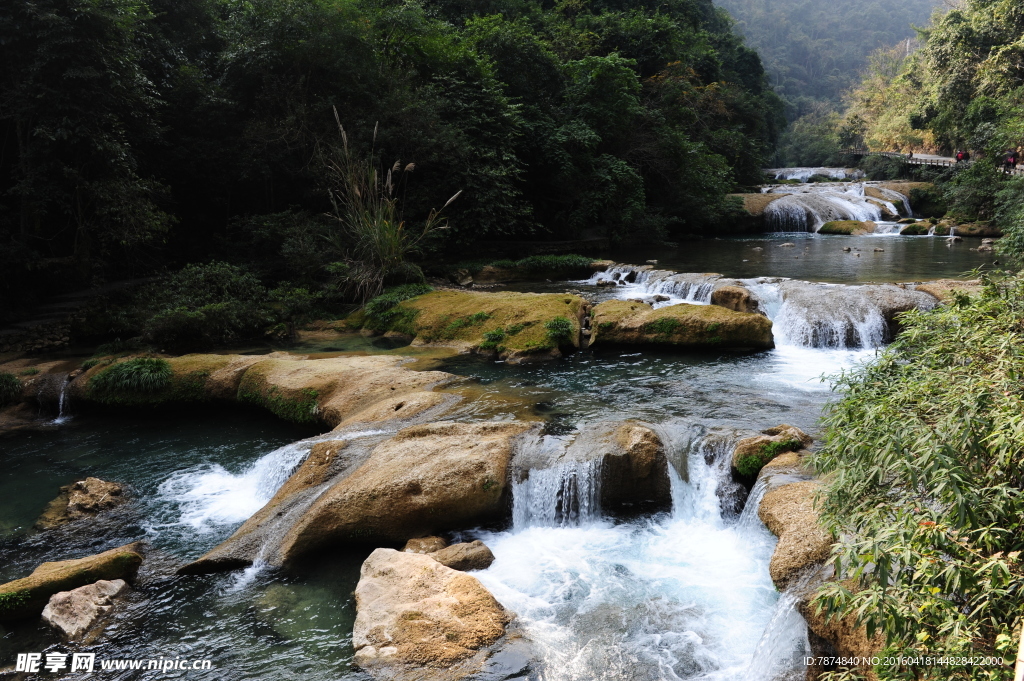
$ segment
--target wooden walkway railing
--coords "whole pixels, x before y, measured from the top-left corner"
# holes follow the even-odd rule
[[[956,166],[959,162],[951,158],[921,158],[897,152],[882,152],[870,151],[866,149],[851,148],[841,150],[840,153],[853,156],[881,156],[894,159],[899,160],[906,164],[945,167],[951,167]],[[1024,168],[1016,167],[1008,169],[1004,166],[1000,166],[1005,173],[1016,175],[1024,175]],[[963,163],[972,163],[975,161],[971,160]]]

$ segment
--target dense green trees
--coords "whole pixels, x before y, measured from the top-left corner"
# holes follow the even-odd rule
[[[850,96],[850,107],[838,129],[876,149],[937,151],[951,155],[958,149],[969,150],[977,162],[943,177],[946,200],[956,216],[966,220],[995,219],[1010,236],[1003,249],[1016,254],[1024,253],[1024,194],[1021,183],[997,170],[1006,151],[1024,149],[1024,41],[1024,8],[1015,0],[968,0],[941,17],[922,34],[923,43],[917,52],[881,51],[872,58],[872,67],[859,88]]]
[[[450,228],[429,244],[435,253],[454,253],[481,240],[573,238],[596,233],[623,240],[706,230],[722,212],[725,192],[757,181],[759,167],[771,155],[782,124],[780,102],[768,87],[759,57],[731,32],[730,20],[707,0],[672,0],[665,2],[494,0],[490,2],[357,0],[34,0],[6,5],[0,16],[0,128],[5,141],[0,171],[0,318],[35,295],[112,278],[142,276],[191,262],[224,259],[249,267],[261,277],[329,287],[332,262],[343,260],[345,245],[322,243],[323,214],[330,210],[321,159],[339,139],[331,108],[337,108],[356,154],[374,157],[381,166],[416,164],[401,195],[405,220],[416,223],[460,189],[464,193],[449,210]]]

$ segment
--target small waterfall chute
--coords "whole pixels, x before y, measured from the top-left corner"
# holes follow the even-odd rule
[[[545,469],[531,469],[523,480],[513,484],[513,527],[517,530],[533,527],[571,527],[585,525],[598,519],[601,513],[600,502],[600,459],[585,461],[569,461]]]
[[[768,169],[763,171],[778,180],[799,180],[806,183],[811,177],[818,176],[825,177],[836,180],[857,179],[864,177],[864,172],[858,169],[819,167],[798,167],[794,168],[788,168]]]

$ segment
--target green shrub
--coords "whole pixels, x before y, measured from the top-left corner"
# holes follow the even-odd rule
[[[104,402],[121,402],[137,396],[152,395],[170,386],[173,372],[169,363],[165,360],[157,358],[135,358],[115,364],[90,378],[90,389]]]
[[[512,336],[516,335],[525,329],[526,325],[517,323],[509,326],[504,330],[508,336]]]
[[[479,347],[486,350],[497,349],[500,343],[505,340],[506,336],[505,330],[501,328],[483,333],[485,341],[479,345]]]
[[[568,319],[564,317],[557,317],[544,324],[547,331],[548,338],[557,345],[567,344],[573,341],[574,328],[572,322]]]
[[[901,316],[902,334],[872,363],[837,378],[842,398],[830,405],[825,415],[823,446],[810,461],[827,482],[821,504],[823,525],[841,541],[832,555],[838,573],[856,579],[856,590],[832,582],[819,595],[818,604],[828,616],[858,615],[866,625],[869,637],[879,631],[887,643],[878,656],[995,656],[1013,659],[1024,615],[1019,602],[1024,589],[1024,459],[1021,455],[1024,357],[1020,351],[1021,321],[1024,317],[1024,278],[984,282],[983,293],[978,297],[957,296],[952,303],[927,312],[914,311]],[[889,669],[880,678],[914,679],[917,668]],[[1012,667],[990,676],[975,675],[979,667],[955,678],[1011,679]],[[943,668],[919,678],[954,678]]]
[[[23,376],[31,376],[39,374],[40,370],[36,367],[30,367],[18,372]]]
[[[22,388],[20,380],[13,374],[6,372],[0,372],[0,406],[4,406],[13,403],[20,398]]]

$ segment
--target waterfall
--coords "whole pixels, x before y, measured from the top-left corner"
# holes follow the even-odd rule
[[[880,222],[883,216],[881,207],[863,196],[863,185],[857,185],[858,188],[840,191],[832,187],[810,189],[791,192],[781,188],[777,190],[773,189],[771,193],[783,193],[783,197],[769,203],[765,209],[765,224],[768,231],[777,232],[817,232],[825,222],[844,220]]]
[[[656,308],[683,303],[709,305],[716,281],[721,278],[718,274],[684,273],[654,269],[648,266],[636,267],[629,265],[616,265],[603,272],[597,272],[588,281],[580,282],[601,287],[602,282],[619,282],[610,292],[614,298],[626,300],[636,298],[644,299]]]
[[[71,417],[69,413],[69,404],[68,387],[71,381],[69,374],[64,379],[59,391],[58,404],[58,416],[50,422],[54,425],[60,425],[67,422]]]
[[[526,479],[513,484],[513,527],[517,530],[533,527],[568,527],[585,525],[600,517],[600,460],[565,462],[550,468],[530,470]]]
[[[756,648],[745,676],[749,681],[772,681],[782,678],[803,666],[803,657],[810,648],[807,636],[807,624],[797,609],[802,597],[803,589],[791,588],[783,592],[776,604],[771,618]]]
[[[856,169],[833,168],[819,167],[815,168],[803,167],[796,168],[768,169],[763,172],[773,176],[778,180],[799,180],[806,183],[811,177],[816,175],[826,177],[837,180],[852,179],[858,179],[864,177],[863,171]]]

